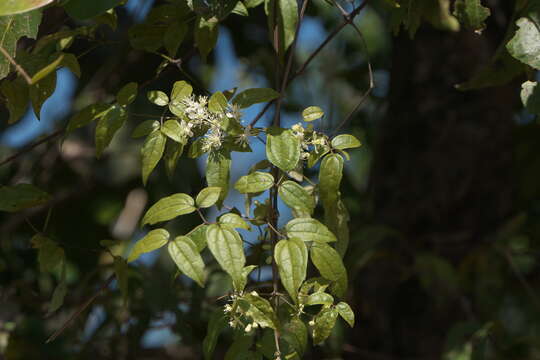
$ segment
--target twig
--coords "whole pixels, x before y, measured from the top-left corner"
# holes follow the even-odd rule
[[[15,68],[18,73],[22,76],[29,85],[32,85],[32,80],[31,78],[25,70],[18,64],[2,46],[0,46],[0,51]]]
[[[0,167],[7,164],[35,148],[42,144],[46,143],[52,140],[61,135],[65,132],[65,129],[61,129],[56,131],[42,139],[36,142],[25,147],[21,150],[14,154],[8,157],[0,162]]]
[[[345,26],[351,23],[354,19],[365,7],[368,4],[369,0],[365,0],[359,7],[355,9],[345,16],[343,22],[328,35],[325,39],[310,55],[304,62],[290,77],[287,81],[286,87],[297,77],[301,75],[314,58],[334,39]],[[250,123],[249,127],[255,126],[257,122],[261,119],[275,101],[275,100],[268,102],[265,106]]]
[[[79,317],[88,307],[100,294],[103,290],[107,289],[110,284],[115,277],[113,273],[100,287],[96,292],[83,303],[79,307],[66,322],[47,339],[45,343],[49,343],[53,341],[67,329],[75,319]]]

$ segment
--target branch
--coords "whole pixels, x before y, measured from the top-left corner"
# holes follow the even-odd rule
[[[314,58],[333,40],[346,25],[351,24],[354,19],[365,7],[368,4],[369,0],[365,0],[360,6],[349,13],[345,16],[343,22],[329,34],[323,42],[319,45],[317,49],[313,51],[310,55],[298,69],[289,77],[286,83],[286,87],[297,77],[301,75]],[[273,101],[268,102],[265,106],[250,123],[248,126],[251,127],[255,126],[256,124],[268,110],[270,107],[276,100],[271,100]]]
[[[18,64],[2,46],[0,46],[0,51],[6,58],[15,68],[18,73],[22,76],[29,85],[32,85],[32,80],[31,78],[25,70]]]
[[[47,136],[40,140],[23,148],[23,149],[1,161],[0,162],[0,167],[5,165],[32,150],[40,145],[50,141],[61,135],[65,132],[65,129],[60,129]]]

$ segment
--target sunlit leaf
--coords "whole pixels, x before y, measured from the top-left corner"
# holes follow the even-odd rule
[[[245,279],[243,275],[243,270],[245,263],[245,258],[242,239],[238,233],[231,227],[225,224],[218,225],[214,224],[208,226],[207,231],[207,243],[211,252],[224,271],[226,271],[231,277],[236,290],[241,291],[242,289],[242,284],[245,283]]]
[[[324,112],[320,107],[316,106],[311,106],[303,110],[302,114],[304,121],[309,122],[316,120],[324,116]]]
[[[152,90],[147,93],[147,96],[148,100],[158,106],[164,106],[168,105],[169,101],[168,95],[163,92],[158,90]]]
[[[308,254],[307,248],[304,242],[296,238],[292,238],[288,240],[281,240],[276,244],[274,252],[275,261],[278,266],[281,281],[284,287],[295,302],[298,302],[298,290],[306,277]]]
[[[231,103],[235,104],[241,108],[246,108],[252,105],[259,103],[267,102],[276,99],[281,95],[273,89],[269,88],[251,88],[243,91],[234,97]]]
[[[219,92],[216,92],[209,98],[208,103],[208,109],[212,112],[216,113],[220,113],[224,112],[227,108],[228,107],[228,103],[227,98],[222,94],[224,93],[217,91]]]
[[[204,263],[195,243],[187,236],[179,236],[169,243],[168,247],[168,251],[171,257],[181,271],[196,282],[199,286],[204,287],[206,279],[206,274],[204,268]]]
[[[165,149],[165,152],[163,156],[163,161],[165,165],[166,172],[169,179],[172,179],[180,158],[183,152],[184,148],[184,144],[174,141],[167,141]]]
[[[296,25],[298,21],[298,5],[296,0],[265,0],[265,11],[267,15],[270,34],[273,34],[275,23],[275,19],[277,19],[277,24],[279,35],[280,53],[283,53],[292,43],[294,39],[296,29]],[[275,14],[275,10],[277,10],[277,14]]]
[[[19,211],[28,208],[45,204],[51,199],[49,194],[30,184],[19,184],[12,186],[0,186],[0,211],[13,212]]]
[[[168,137],[173,140],[177,142],[182,143],[186,142],[185,138],[184,138],[182,129],[178,121],[176,120],[166,120],[161,129],[162,132]]]
[[[278,191],[279,195],[285,204],[293,209],[299,209],[305,212],[309,215],[312,214],[315,207],[315,200],[314,196],[310,194],[300,185],[295,182],[291,181],[285,181],[279,186]]]
[[[27,13],[9,16],[0,16],[0,45],[12,58],[16,58],[16,47],[18,39],[24,36],[35,39],[37,35],[42,16],[40,11],[33,11]],[[10,71],[11,64],[5,56],[0,55],[0,79],[4,78]]]
[[[202,224],[196,227],[185,236],[187,236],[193,241],[196,247],[198,252],[201,252],[207,245],[206,234],[208,225]]]
[[[45,6],[49,4],[55,0],[4,0],[0,5],[0,16],[12,15],[26,12]]]
[[[347,272],[340,256],[334,248],[326,244],[320,243],[313,243],[313,244],[310,250],[311,259],[313,263],[323,277],[329,280],[336,281],[340,279]]]
[[[300,318],[294,316],[288,323],[284,325],[283,330],[283,337],[286,342],[292,346],[292,347],[300,357],[304,355],[306,349],[308,344],[308,335],[307,328]]]
[[[351,308],[347,303],[343,302],[339,302],[336,306],[336,308],[340,316],[348,323],[351,328],[354,327],[355,320],[355,316],[354,313]]]
[[[332,139],[331,144],[333,148],[341,150],[351,148],[356,148],[361,146],[360,142],[357,138],[352,135],[346,134],[342,134],[337,136]]]
[[[247,222],[239,215],[234,213],[226,213],[228,214],[224,214],[219,217],[218,222],[222,224],[226,224],[231,226],[234,228],[240,228],[248,230],[251,230],[251,228]]]
[[[249,308],[246,312],[246,315],[250,317],[261,327],[266,327],[274,329],[278,328],[278,320],[276,315],[269,301],[261,297],[255,292],[251,292],[244,295],[242,299],[249,303]]]
[[[540,22],[540,5],[537,8],[529,12],[528,16],[519,18],[516,23],[519,28],[512,39],[505,45],[511,55],[522,62],[540,71],[540,30],[539,26]]]
[[[160,222],[171,220],[178,216],[191,213],[197,209],[194,206],[194,201],[192,197],[183,193],[178,193],[161,199],[156,203],[147,211],[142,220],[141,225],[149,224],[151,225]]]
[[[312,241],[318,243],[334,242],[336,239],[335,235],[324,225],[317,220],[312,218],[297,218],[288,222],[285,228],[287,235],[291,238],[298,238],[303,241]]]
[[[329,294],[322,292],[315,292],[307,297],[304,301],[306,305],[323,305],[325,306],[332,305],[334,301],[334,298]]]
[[[485,20],[489,17],[491,13],[489,8],[483,6],[480,0],[457,0],[454,5],[454,14],[461,23],[479,33],[485,28]]]
[[[266,152],[267,157],[270,162],[279,168],[284,171],[290,171],[295,169],[300,159],[300,140],[293,134],[291,130],[287,130],[278,128],[269,128],[267,133]]]
[[[321,343],[329,337],[335,325],[338,314],[338,311],[334,308],[323,308],[320,313],[316,315],[314,319],[313,334],[313,342],[316,346]]]
[[[243,176],[235,183],[234,187],[238,192],[243,193],[255,193],[259,192],[264,191],[272,187],[274,183],[274,178],[270,173],[258,172],[254,172],[250,174]]]
[[[215,204],[218,200],[220,195],[221,189],[220,187],[208,187],[203,189],[202,189],[199,193],[196,198],[196,205],[201,208],[206,208],[210,207]]]
[[[145,141],[141,150],[142,164],[142,180],[144,185],[146,185],[149,176],[152,172],[162,157],[165,149],[166,139],[165,135],[161,132],[156,130],[149,134]]]
[[[185,81],[178,81],[174,83],[170,98],[169,107],[170,111],[177,116],[182,116],[184,113],[184,108],[182,102],[185,98],[190,96],[193,90],[192,86]]]
[[[145,236],[136,243],[133,248],[128,258],[127,262],[131,262],[137,260],[142,254],[150,252],[160,248],[168,242],[169,238],[169,233],[164,229],[156,229],[151,231]]]
[[[530,113],[540,115],[540,87],[537,82],[527,81],[522,84],[521,95],[521,99],[524,106]]]

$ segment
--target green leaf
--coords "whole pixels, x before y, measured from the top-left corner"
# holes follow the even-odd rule
[[[126,106],[127,105],[131,104],[136,98],[138,91],[138,84],[135,82],[130,82],[121,88],[121,90],[117,93],[116,98],[118,104]]]
[[[196,26],[194,32],[195,43],[203,60],[206,61],[206,58],[211,51],[215,46],[217,42],[219,28],[216,18],[207,20],[201,17],[197,18]]]
[[[204,262],[198,251],[195,243],[187,236],[178,236],[168,244],[168,251],[171,257],[178,267],[180,271],[195,281],[199,286],[204,287],[206,279],[206,274],[204,270]]]
[[[112,108],[111,105],[101,103],[91,104],[92,105],[87,106],[70,118],[66,131],[68,133],[69,133],[76,129],[87,125],[93,121],[102,117]]]
[[[163,41],[164,45],[170,56],[175,57],[181,44],[184,39],[187,32],[187,25],[183,22],[175,21],[169,25],[167,29],[164,34]]]
[[[278,192],[280,197],[286,205],[293,209],[297,209],[310,215],[312,214],[315,207],[315,198],[310,194],[300,185],[295,182],[287,180],[282,183],[279,187]]]
[[[281,240],[276,244],[274,252],[275,261],[278,266],[281,282],[295,303],[298,303],[298,290],[306,277],[308,255],[307,248],[304,242],[296,238],[292,238],[288,240]]]
[[[234,213],[227,213],[222,215],[221,215],[218,220],[219,224],[226,224],[234,228],[243,228],[241,229],[251,230],[251,228],[249,224],[239,215]]]
[[[519,18],[516,23],[519,28],[512,39],[506,44],[506,48],[513,57],[526,64],[540,71],[540,5],[539,8],[529,12],[528,16]]]
[[[330,154],[323,159],[319,171],[319,193],[321,201],[325,210],[325,215],[332,216],[336,214],[340,194],[339,190],[341,181],[343,174],[343,166],[344,160],[339,154]]]
[[[123,125],[127,117],[126,110],[122,107],[117,105],[113,105],[98,121],[95,132],[96,152],[96,156],[99,158],[102,154],[105,148],[109,145],[115,134]]]
[[[218,209],[222,207],[223,202],[227,195],[229,190],[229,186],[231,162],[230,154],[219,152],[221,153],[212,153],[207,157],[206,172],[206,179],[209,186],[214,187],[220,187],[221,189],[219,198],[217,202]]]
[[[142,165],[142,180],[144,185],[146,185],[149,176],[152,172],[162,157],[165,149],[166,139],[162,132],[158,131],[154,131],[147,137],[141,149]]]
[[[31,242],[34,246],[38,248],[38,262],[40,266],[40,272],[54,272],[56,268],[64,263],[65,259],[65,254],[64,249],[59,246],[56,242],[40,234],[35,234],[31,240]]]
[[[28,86],[22,79],[18,78],[14,80],[5,79],[0,84],[0,92],[5,99],[5,104],[9,111],[10,115],[8,122],[8,124],[12,124],[16,122],[25,114],[28,107],[29,99],[29,91]]]
[[[312,241],[316,243],[321,243],[332,242],[336,241],[335,235],[324,225],[317,220],[312,218],[297,218],[288,222],[285,228],[287,235],[291,238],[296,237],[303,241]]]
[[[147,93],[147,96],[148,100],[158,106],[165,106],[169,104],[169,100],[168,96],[164,92],[157,90],[152,90]]]
[[[120,257],[114,257],[114,269],[118,285],[122,295],[124,306],[127,304],[129,296],[128,287],[128,265],[126,260]]]
[[[3,3],[0,4],[0,16],[12,15],[27,12],[50,4],[54,0],[3,0]]]
[[[28,208],[42,205],[48,202],[51,198],[49,194],[30,184],[18,184],[14,186],[4,186],[0,187],[0,211],[13,212],[19,211]]]
[[[307,329],[305,325],[302,320],[297,317],[293,317],[283,328],[283,338],[296,352],[300,358],[304,355],[308,342],[308,336]]]
[[[321,305],[328,306],[333,304],[334,300],[334,298],[329,294],[322,292],[315,292],[307,297],[304,301],[306,305]]]
[[[165,165],[166,172],[169,179],[172,179],[178,163],[178,161],[183,152],[184,146],[185,144],[173,141],[168,141],[165,148],[165,152],[163,156],[163,160]]]
[[[184,115],[184,109],[182,104],[182,100],[191,95],[193,90],[192,86],[185,81],[178,81],[174,83],[173,88],[171,94],[169,105],[169,110],[175,115],[180,117]]]
[[[330,147],[326,145],[323,146],[319,145],[315,145],[313,150],[310,151],[307,163],[308,168],[312,168],[318,161],[330,151]]]
[[[167,28],[166,25],[158,24],[136,24],[130,28],[128,32],[129,36],[129,40],[131,45],[134,49],[143,50],[150,52],[155,52],[163,46],[163,35]]]
[[[191,143],[188,152],[188,157],[194,159],[198,158],[204,154],[209,151],[209,150],[204,147],[204,138],[199,138],[197,139]]]
[[[219,225],[213,224],[208,226],[206,235],[208,247],[213,255],[224,271],[226,271],[232,278],[234,287],[238,291],[243,290],[242,284],[245,283],[245,279],[243,275],[243,270],[245,263],[245,258],[242,240],[240,236],[231,226],[223,224]]]
[[[220,187],[208,187],[203,189],[199,192],[199,193],[196,198],[196,205],[200,208],[206,208],[210,207],[215,204],[218,200],[220,195],[221,189]]]
[[[269,128],[268,130],[266,146],[266,154],[269,161],[283,171],[290,171],[295,169],[300,159],[300,140],[293,134],[291,130],[287,130],[278,128]]]
[[[65,52],[63,57],[62,62],[59,67],[65,67],[69,69],[73,74],[79,78],[80,78],[81,74],[80,63],[79,65],[78,59],[74,54],[66,53]]]
[[[357,138],[352,135],[346,134],[342,134],[337,136],[332,139],[331,144],[333,148],[341,150],[351,148],[356,148],[361,146],[360,142]]]
[[[209,360],[213,359],[213,355],[214,351],[219,335],[228,325],[227,318],[221,309],[216,310],[210,318],[208,325],[207,333],[203,341],[203,351],[205,360]]]
[[[313,334],[313,341],[314,345],[320,344],[329,337],[335,325],[338,314],[338,311],[334,308],[323,308],[320,312],[314,319]]]
[[[333,281],[337,281],[347,273],[340,256],[334,248],[326,244],[318,243],[313,243],[313,244],[310,250],[311,260],[322,276],[327,279]]]
[[[194,206],[194,201],[192,197],[183,193],[178,193],[161,199],[148,210],[143,218],[141,225],[149,224],[152,225],[156,223],[170,220],[175,218],[178,216],[191,213],[197,209]]]
[[[538,82],[527,81],[522,84],[521,89],[521,99],[524,106],[528,111],[532,114],[540,115],[540,86],[538,86]]]
[[[474,30],[478,33],[480,33],[486,28],[485,20],[489,17],[491,13],[489,8],[482,6],[481,0],[457,0],[454,5],[454,15],[456,16],[460,23]]]
[[[48,308],[48,315],[53,313],[56,311],[63,305],[65,296],[67,293],[67,289],[68,291],[67,285],[65,281],[61,281],[56,287],[53,293],[51,301]]]
[[[243,193],[255,193],[264,191],[272,187],[274,183],[274,178],[270,173],[260,172],[256,171],[248,175],[243,176],[235,183],[234,187],[238,192]]]
[[[124,1],[122,0],[95,0],[91,1],[85,0],[70,0],[64,7],[69,16],[77,20],[86,20],[97,16],[106,12],[106,11],[119,5]]]
[[[54,71],[40,81],[32,85],[29,89],[29,96],[35,113],[37,118],[40,119],[40,113],[43,103],[53,94],[56,87],[57,74]]]
[[[208,102],[208,108],[211,112],[218,113],[223,113],[228,107],[228,103],[227,99],[223,94],[223,93],[218,91],[213,94],[212,95],[209,99]]]
[[[127,262],[132,262],[138,259],[142,254],[150,252],[160,248],[168,242],[170,234],[164,229],[156,229],[151,231],[145,236],[136,243],[133,248],[128,258]]]
[[[161,129],[161,130],[166,136],[175,141],[180,143],[184,143],[187,141],[186,140],[183,135],[183,131],[178,121],[176,120],[167,120],[163,125]]]
[[[244,295],[242,299],[249,303],[249,307],[245,315],[251,317],[260,327],[265,328],[270,328],[274,329],[278,328],[278,320],[276,315],[269,301],[261,297],[255,292],[251,292]]]
[[[302,114],[304,121],[309,122],[316,120],[324,116],[324,111],[319,107],[315,106],[311,106],[303,110]]]
[[[347,303],[343,302],[339,302],[336,306],[336,308],[339,314],[349,325],[352,329],[354,326],[355,320],[355,316],[354,313],[351,308]]]
[[[160,127],[160,122],[156,120],[146,120],[137,125],[133,131],[131,135],[133,138],[137,138],[147,136],[154,131],[158,131]]]
[[[187,236],[193,241],[196,247],[198,252],[201,252],[207,245],[206,234],[208,225],[202,224],[196,227],[190,232],[185,236]]]
[[[42,16],[40,11],[34,11],[26,13],[10,16],[0,16],[0,45],[12,58],[16,58],[17,42],[23,36],[34,39],[37,37],[38,29]],[[1,79],[8,75],[10,71],[11,64],[5,56],[0,55],[0,79]]]
[[[64,58],[64,54],[60,53],[58,57],[53,61],[42,68],[33,75],[31,80],[32,84],[36,84],[43,79],[49,75],[53,72],[55,72],[62,62]]]
[[[242,16],[249,16],[249,13],[247,8],[242,1],[238,1],[236,4],[235,8],[233,9],[232,13]]]
[[[267,15],[270,34],[273,34],[275,25],[275,19],[277,19],[280,49],[279,51],[282,55],[285,51],[293,42],[296,30],[296,26],[298,21],[298,6],[296,0],[265,0],[265,11]],[[274,14],[275,9],[277,9],[277,14]]]
[[[259,103],[267,102],[275,99],[279,97],[280,93],[270,88],[252,88],[243,91],[234,97],[232,103],[242,108],[246,108],[252,105]]]

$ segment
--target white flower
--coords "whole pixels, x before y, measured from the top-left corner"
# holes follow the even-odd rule
[[[224,312],[227,313],[232,311],[232,306],[228,304],[227,303],[224,307]]]
[[[249,333],[252,329],[252,324],[248,324],[245,328],[246,329],[244,329],[246,333]]]

